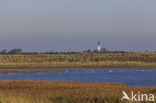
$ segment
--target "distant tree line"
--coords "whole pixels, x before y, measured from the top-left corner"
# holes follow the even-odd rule
[[[80,52],[74,51],[70,51],[58,52],[54,51],[46,52],[23,52],[23,50],[21,49],[16,49],[8,50],[10,51],[4,50],[0,51],[0,54],[71,54],[84,53],[125,53],[125,51],[109,51],[105,48],[101,48],[101,51],[99,52],[95,49],[96,50],[90,50],[90,49]]]
[[[1,54],[22,54],[23,53],[22,49],[13,49],[9,51],[5,50],[2,50],[0,53]]]
[[[0,50],[0,54],[75,54],[80,52],[70,51],[58,52],[54,51],[46,52],[25,52],[21,49],[14,49],[7,51],[6,49],[1,51]]]
[[[87,53],[124,53],[127,51],[109,51],[105,48],[101,48],[100,52],[98,52],[98,50],[97,49],[91,50],[89,49],[83,52]]]

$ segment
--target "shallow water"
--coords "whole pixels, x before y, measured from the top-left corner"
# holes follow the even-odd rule
[[[46,80],[65,81],[73,81],[92,82],[117,82],[130,86],[156,86],[156,68],[146,68],[144,69],[8,69],[6,70],[15,71],[31,71],[29,70],[36,71],[66,71],[63,73],[45,73],[27,74],[0,74],[0,80]],[[0,69],[2,71],[5,69]]]

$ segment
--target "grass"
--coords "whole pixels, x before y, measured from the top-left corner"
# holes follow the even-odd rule
[[[0,103],[131,103],[127,101],[121,101],[122,93],[123,90],[130,94],[130,91],[145,93],[151,93],[156,95],[156,87],[130,87],[117,83],[95,83],[97,82],[91,83],[75,82],[71,82],[43,81],[34,81],[22,80],[18,81],[0,81]]]
[[[155,68],[156,66],[156,53],[100,53],[102,54],[94,53],[80,53],[78,54],[29,54],[11,55],[0,55],[0,68]]]

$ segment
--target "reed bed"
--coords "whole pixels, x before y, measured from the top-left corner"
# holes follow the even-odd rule
[[[9,55],[0,55],[0,68],[117,68],[122,67],[135,68],[143,67],[152,68],[156,67],[156,53],[81,53],[77,54],[27,54]]]
[[[35,81],[25,80],[22,80],[18,81],[0,81],[0,103],[131,103],[127,101],[121,101],[122,93],[123,90],[127,92],[128,93],[131,91],[137,92],[139,91],[143,93],[151,93],[156,94],[156,87],[130,87],[117,83],[98,83],[94,82],[90,83],[78,82],[72,82],[44,81]]]

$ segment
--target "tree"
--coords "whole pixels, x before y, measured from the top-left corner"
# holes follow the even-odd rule
[[[7,52],[7,50],[2,50],[0,53],[1,54],[6,54]]]
[[[89,49],[86,51],[89,53],[92,51]]]
[[[19,54],[23,53],[22,50],[23,49],[13,49],[8,52],[10,54]]]

